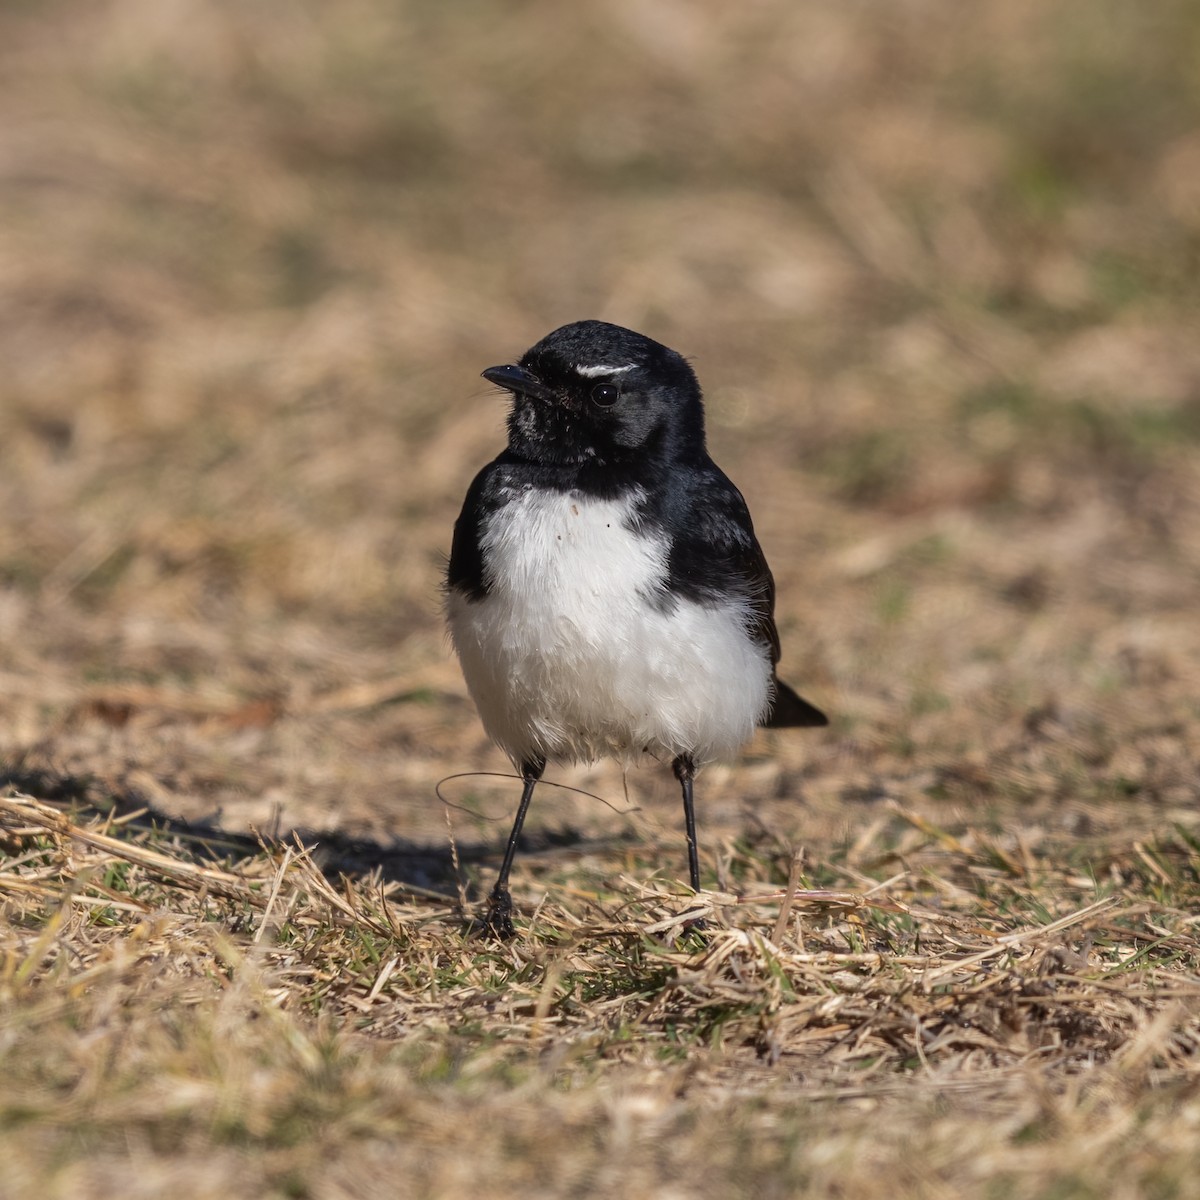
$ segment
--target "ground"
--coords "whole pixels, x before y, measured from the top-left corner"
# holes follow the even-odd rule
[[[16,1198],[142,1196],[1171,1197],[1200,1193],[1200,618],[1200,13],[1184,0],[1137,7],[1101,0],[868,3],[383,3],[226,5],[204,0],[9,5],[0,18],[0,856],[0,1194]],[[503,441],[504,400],[477,377],[562,323],[590,316],[624,323],[687,353],[706,388],[712,454],[744,491],[778,582],[783,677],[832,715],[829,730],[767,733],[697,783],[708,931],[691,932],[680,804],[667,766],[554,768],[537,795],[514,878],[520,936],[501,946],[470,926],[496,868],[520,785],[480,728],[441,630],[438,587],[465,485]]]

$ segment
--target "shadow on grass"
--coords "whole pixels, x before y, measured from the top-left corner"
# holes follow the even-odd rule
[[[478,873],[465,870],[478,864],[485,874],[500,864],[507,838],[507,829],[498,841],[456,841],[454,846],[411,842],[399,837],[385,844],[366,838],[356,838],[334,831],[318,831],[300,827],[247,833],[225,830],[209,819],[189,821],[146,803],[142,795],[123,793],[99,778],[66,773],[16,762],[0,761],[0,793],[19,792],[83,817],[93,814],[120,822],[120,828],[131,833],[144,833],[181,842],[196,860],[235,868],[239,862],[260,856],[265,846],[289,842],[295,837],[312,850],[312,859],[331,882],[344,875],[356,879],[378,872],[383,881],[396,883],[412,892],[457,904],[462,893],[470,900],[480,898]],[[522,836],[519,853],[531,855],[611,849],[632,839],[627,833],[589,839],[568,826],[555,830],[542,830]]]

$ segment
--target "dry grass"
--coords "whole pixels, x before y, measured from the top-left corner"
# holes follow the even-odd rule
[[[5,1194],[105,1195],[111,1187],[151,1196],[184,1185],[190,1194],[384,1195],[398,1177],[411,1195],[449,1195],[485,1180],[496,1195],[555,1194],[583,1187],[635,1195],[879,1194],[884,1175],[902,1196],[988,1187],[1020,1194],[1028,1180],[1071,1194],[1185,1194],[1195,1165],[1200,999],[1195,903],[1200,887],[1199,848],[1178,836],[1104,851],[1106,883],[1065,862],[1015,861],[985,837],[953,838],[909,813],[896,813],[901,845],[858,847],[888,879],[864,892],[771,887],[779,846],[733,851],[728,866],[746,879],[738,892],[703,897],[713,928],[703,940],[681,929],[696,900],[676,889],[574,869],[548,885],[521,942],[502,947],[468,935],[460,906],[373,877],[330,880],[298,842],[249,850],[155,827],[142,813],[74,822],[55,807],[17,796],[0,803],[10,937],[3,972],[4,1125],[20,1131],[5,1153]],[[830,876],[866,878],[846,862],[821,865]]]
[[[387,4],[64,3],[8,6],[0,20],[0,648],[2,1195],[554,1196],[1187,1196],[1196,1194],[1200,703],[1200,157],[1196,6],[1098,0],[871,3]],[[501,412],[476,375],[562,322],[586,315],[639,327],[691,355],[707,388],[714,454],[745,490],[779,583],[785,675],[835,717],[828,733],[763,737],[697,788],[714,929],[706,943],[682,933],[684,850],[673,783],[662,769],[560,771],[555,778],[602,797],[542,789],[514,882],[525,930],[508,948],[471,938],[463,914],[492,876],[515,798],[513,781],[447,775],[505,770],[471,710],[436,617],[440,566],[465,483],[501,438]]]

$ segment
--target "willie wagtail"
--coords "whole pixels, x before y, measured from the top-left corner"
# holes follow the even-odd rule
[[[513,935],[509,872],[531,796],[548,760],[591,761],[607,755],[628,761],[644,754],[670,759],[682,788],[692,888],[700,890],[692,781],[699,765],[733,756],[756,727],[823,726],[828,718],[775,676],[781,647],[774,619],[774,583],[742,495],[706,453],[702,390],[682,355],[629,329],[590,319],[560,327],[527,351],[515,365],[489,367],[481,375],[512,395],[507,447],[472,482],[455,528],[447,575],[446,612],[451,638],[486,731],[520,769],[525,786],[484,922],[499,937]]]

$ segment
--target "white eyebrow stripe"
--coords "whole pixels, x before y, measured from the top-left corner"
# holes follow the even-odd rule
[[[594,365],[590,366],[578,365],[574,366],[575,372],[581,376],[589,378],[605,375],[618,375],[634,369],[638,364],[630,363],[625,365],[616,366],[604,365]]]

